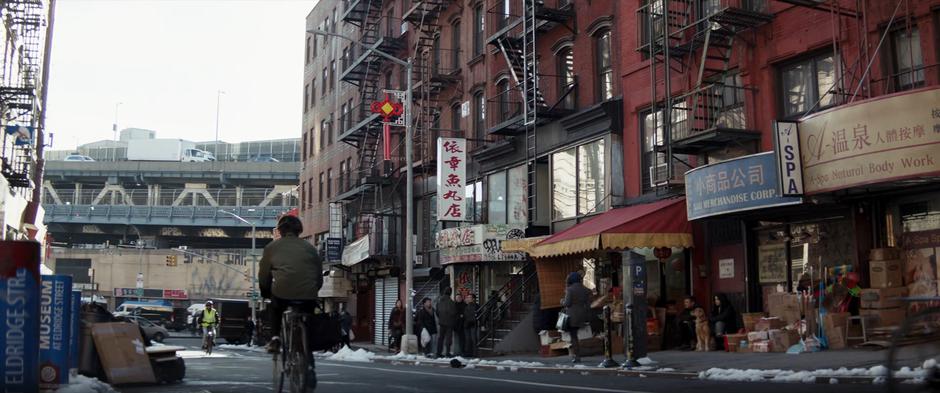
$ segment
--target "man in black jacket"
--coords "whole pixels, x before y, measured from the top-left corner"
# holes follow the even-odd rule
[[[443,290],[442,296],[438,299],[437,310],[436,309],[439,327],[437,342],[437,357],[441,357],[446,354],[449,357],[453,357],[452,348],[453,330],[457,322],[457,310],[456,305],[451,298],[452,290],[449,286]]]
[[[467,295],[465,303],[464,314],[464,343],[463,352],[464,356],[472,358],[477,356],[477,346],[479,342],[479,332],[476,317],[480,306],[475,302],[475,297],[472,293]]]
[[[680,345],[679,350],[690,350],[694,348],[696,343],[695,324],[696,317],[691,314],[693,310],[700,307],[692,296],[686,296],[683,300],[683,309],[677,317],[677,321],[680,338]]]
[[[437,327],[435,322],[434,311],[431,299],[426,297],[422,301],[422,308],[416,313],[416,331],[418,335],[420,348],[424,354],[429,358],[432,354],[432,344],[437,333]],[[426,345],[422,343],[421,335],[423,330],[427,330],[430,338]]]

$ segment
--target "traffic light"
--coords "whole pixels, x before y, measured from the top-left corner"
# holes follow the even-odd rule
[[[167,256],[166,257],[166,266],[171,267],[177,266],[177,256],[175,255],[169,255]]]

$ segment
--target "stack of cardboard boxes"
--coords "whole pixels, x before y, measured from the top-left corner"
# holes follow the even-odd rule
[[[896,248],[871,249],[870,256],[870,267],[869,272],[870,288],[862,290],[860,295],[861,301],[861,315],[867,318],[867,323],[875,332],[900,325],[906,316],[907,312],[905,305],[899,298],[908,296],[908,289],[904,286],[903,273],[903,263],[900,250]]]

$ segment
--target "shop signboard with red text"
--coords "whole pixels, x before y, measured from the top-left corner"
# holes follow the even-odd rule
[[[441,138],[437,141],[438,158],[437,169],[437,189],[438,193],[437,208],[437,217],[439,221],[466,221],[465,199],[466,175],[466,138]]]
[[[802,121],[799,126],[799,141],[802,151],[804,190],[807,195],[885,182],[940,175],[940,87],[917,91],[877,98],[854,104],[846,105],[813,115]]]

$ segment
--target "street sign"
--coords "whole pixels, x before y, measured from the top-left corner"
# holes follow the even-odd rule
[[[144,294],[144,289],[142,288],[136,288],[136,296],[138,297],[142,297]]]
[[[343,243],[343,238],[338,238],[328,237],[326,241],[327,260],[331,262],[335,261],[339,261],[342,259]]]

